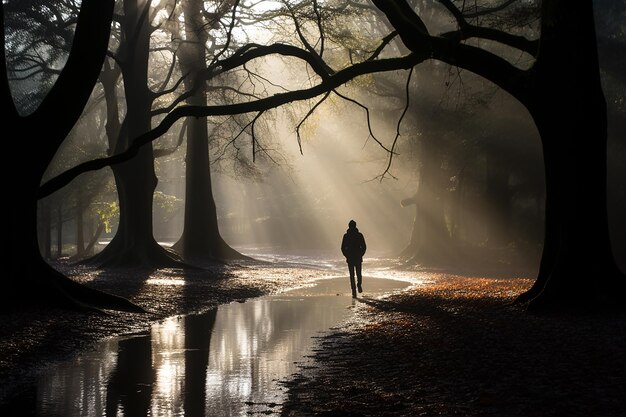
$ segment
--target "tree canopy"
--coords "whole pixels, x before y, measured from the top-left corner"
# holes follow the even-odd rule
[[[104,56],[104,29],[98,31],[99,48],[90,48],[85,60],[81,20],[91,10],[92,2],[82,3],[71,50],[64,68],[37,109],[28,116],[17,115],[6,78],[2,97],[12,115],[9,123],[26,129],[32,120],[44,117],[39,124],[57,126],[50,136],[57,138],[41,145],[44,154],[29,186],[39,199],[54,193],[84,172],[130,161],[146,146],[166,133],[179,119],[250,114],[247,130],[254,158],[258,142],[254,126],[269,111],[288,104],[314,100],[299,119],[306,120],[331,96],[351,101],[340,88],[376,73],[404,71],[407,91],[414,68],[427,62],[439,62],[474,73],[507,92],[527,109],[539,132],[544,154],[546,190],[545,242],[537,284],[519,299],[538,307],[594,305],[616,306],[625,282],[611,252],[606,200],[606,173],[607,111],[600,76],[592,1],[572,2],[553,0],[540,3],[511,1],[477,3],[471,6],[462,1],[440,0],[435,2],[398,0],[373,2],[312,2],[284,1],[258,10],[253,3],[234,1],[203,9],[200,18],[213,36],[201,41],[218,46],[210,60],[190,73],[182,73],[167,91],[180,93],[162,111],[164,116],[156,126],[132,137],[125,151],[79,164],[40,185],[39,181],[52,156],[78,118]],[[244,88],[225,87],[231,92],[222,101],[196,105],[180,103],[214,81],[240,72],[248,82]],[[276,58],[285,59],[292,65],[302,65],[309,74],[303,87],[283,86],[264,76],[262,68]],[[167,27],[175,7],[163,2],[153,5],[156,27]],[[397,122],[397,134],[390,144],[378,143],[388,154],[387,173],[391,167],[404,116],[410,105],[408,93],[405,108]],[[277,39],[266,38],[265,44],[252,39],[246,28],[251,22],[276,31]],[[81,96],[71,102],[61,118],[57,109],[59,95],[80,90]],[[368,29],[360,35],[366,47],[355,46],[354,22]],[[110,10],[97,19],[99,27],[110,27],[113,15]],[[589,277],[597,274],[598,264],[607,272],[589,282]],[[585,251],[590,241],[599,249],[592,255]],[[183,49],[186,40],[172,38],[171,42]],[[343,21],[346,34],[332,25]],[[577,167],[583,164],[590,168],[583,173]],[[142,13],[151,13],[148,2]]]

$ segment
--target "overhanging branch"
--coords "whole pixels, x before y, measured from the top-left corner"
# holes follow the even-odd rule
[[[306,89],[277,94],[261,99],[237,104],[209,106],[181,106],[175,109],[165,117],[157,127],[137,137],[125,151],[109,157],[97,159],[80,164],[49,180],[40,186],[38,196],[41,199],[64,187],[80,174],[127,161],[136,155],[141,147],[155,140],[167,132],[172,125],[178,120],[185,117],[199,117],[218,116],[257,112],[262,112],[291,102],[309,99],[326,93],[342,85],[359,76],[372,73],[392,71],[411,68],[424,60],[428,57],[415,54],[411,54],[402,57],[363,62],[344,69],[322,81],[316,86]]]

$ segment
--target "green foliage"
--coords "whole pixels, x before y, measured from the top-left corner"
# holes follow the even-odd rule
[[[99,221],[104,224],[106,233],[110,233],[112,230],[112,225],[119,216],[119,206],[117,200],[112,202],[100,202],[95,204],[94,210]]]
[[[154,196],[154,203],[158,208],[163,209],[166,214],[171,215],[182,208],[183,200],[173,195],[166,194],[160,191],[155,191]]]

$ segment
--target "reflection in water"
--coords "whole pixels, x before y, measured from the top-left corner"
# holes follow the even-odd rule
[[[152,386],[155,380],[151,355],[151,339],[149,335],[142,335],[120,340],[118,346],[117,365],[106,386],[106,416],[122,415],[129,416],[143,416],[148,415],[152,393]]]
[[[201,314],[170,318],[154,325],[149,332],[102,342],[96,351],[85,354],[72,361],[52,367],[37,383],[36,416],[187,416],[242,416],[254,413],[276,412],[285,397],[277,382],[296,372],[296,364],[312,349],[312,337],[336,325],[350,314],[351,299],[343,294],[348,285],[346,280],[322,280],[316,287],[298,290],[287,295],[259,298],[243,303],[228,304]],[[383,292],[408,286],[404,282],[369,278],[369,291]],[[29,410],[29,404],[12,404],[9,409]]]
[[[52,416],[92,416],[103,415],[108,400],[107,395],[107,383],[116,366],[116,353],[118,349],[118,340],[109,340],[102,343],[101,347],[98,351],[86,353],[74,361],[72,367],[65,364],[60,364],[52,367],[46,374],[42,376],[37,387],[37,415]]]
[[[206,392],[205,385],[206,387],[207,370],[209,363],[209,352],[212,330],[215,324],[217,309],[214,309],[203,315],[193,315],[185,317],[185,370],[186,368],[184,384],[185,388],[184,401],[183,405],[186,417],[205,416]]]
[[[322,296],[318,297],[292,298],[269,297],[240,305],[230,305],[218,312],[218,320],[214,329],[212,343],[214,347],[209,354],[209,366],[206,386],[207,394],[207,415],[244,415],[249,411],[261,412],[272,408],[274,404],[282,402],[282,393],[278,388],[277,380],[285,378],[295,371],[295,362],[301,360],[303,355],[308,354],[311,347],[311,337],[333,326],[346,317],[349,311],[346,307],[350,303],[345,297]]]

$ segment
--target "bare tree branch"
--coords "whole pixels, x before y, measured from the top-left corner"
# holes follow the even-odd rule
[[[218,73],[221,73],[243,65],[251,60],[273,54],[288,56],[299,58],[308,63],[315,72],[318,75],[323,79],[336,72],[331,68],[321,59],[317,53],[313,53],[291,45],[276,43],[269,45],[262,45],[251,43],[241,48],[231,56],[210,66],[205,73],[205,77],[209,78]]]
[[[368,129],[369,134],[379,146],[387,152],[392,153],[392,150],[387,148],[376,136],[373,132],[371,124],[371,120],[369,108],[356,100],[339,93],[336,89],[332,91],[341,98],[347,101],[351,102],[365,110]]]
[[[185,119],[179,133],[177,143],[173,147],[164,149],[154,149],[153,152],[154,158],[164,157],[172,154],[177,151],[182,144],[185,136],[185,134],[189,127],[189,119]]]
[[[314,48],[308,41],[302,32],[300,23],[288,1],[283,1],[283,3],[289,12],[293,21],[296,32],[299,38],[305,49],[314,55],[318,55]]]
[[[215,54],[213,58],[209,67],[216,62],[217,62],[222,55],[225,54],[230,46],[232,37],[232,32],[233,32],[236,20],[236,14],[237,10],[240,0],[234,0],[232,15],[231,20],[226,36],[226,40],[225,44],[221,50]]]
[[[520,0],[507,0],[499,5],[492,7],[487,7],[480,10],[477,5],[475,8],[476,10],[472,13],[465,12],[463,13],[466,18],[473,18],[486,15],[497,12],[503,10],[512,4]]]
[[[469,45],[456,42],[444,37],[428,35],[418,29],[424,23],[415,13],[405,0],[371,0],[375,5],[384,13],[391,24],[398,32],[405,46],[415,53],[445,62],[471,71],[491,81],[511,94],[526,105],[530,100],[526,83],[529,73],[516,67],[497,55],[486,50]]]
[[[142,146],[153,141],[165,133],[179,119],[185,117],[201,117],[238,114],[263,111],[283,105],[287,103],[309,99],[325,93],[338,87],[359,76],[371,73],[408,69],[427,59],[427,56],[414,54],[410,54],[402,57],[363,62],[346,68],[314,86],[306,89],[277,94],[262,99],[241,103],[213,106],[179,106],[171,112],[153,129],[135,138],[132,143],[125,151],[109,157],[92,160],[78,165],[53,178],[41,185],[39,189],[38,198],[46,197],[71,182],[74,178],[82,173],[103,168],[110,165],[126,161],[134,157]]]
[[[226,149],[231,145],[235,146],[234,145],[237,139],[246,132],[247,128],[251,125],[253,121],[250,121],[250,122],[240,129],[239,133],[233,137],[233,138],[224,145],[216,158],[216,160],[217,160],[221,159],[226,153]],[[234,147],[238,150],[236,146]]]
[[[189,76],[189,72],[187,73],[182,75],[171,88],[162,90],[163,91],[156,92],[152,94],[152,99],[154,100],[162,96],[175,92],[178,88],[182,82],[184,82],[185,78]],[[174,103],[182,101],[177,99]],[[165,81],[163,86],[164,86],[167,81]]]
[[[398,35],[397,31],[392,31],[392,32],[385,36],[382,41],[381,43],[367,59],[367,61],[370,61],[376,59],[388,44]]]
[[[320,50],[319,55],[321,59],[323,56],[324,50],[325,44],[324,46],[325,38],[322,17],[319,8],[317,0],[313,0],[312,5],[313,3],[313,10],[316,16],[316,18],[318,29],[320,36]]]
[[[258,143],[256,139],[254,128],[256,123],[261,116],[264,112],[265,111],[260,111],[253,119],[251,123],[250,122],[251,128],[252,152],[253,162],[257,161],[256,160],[256,144]]]
[[[297,141],[299,148],[300,154],[303,155],[302,142],[300,133],[300,129],[302,125],[314,112],[330,95],[331,91],[328,91],[307,113],[299,123],[296,127],[296,131]]]
[[[385,178],[386,174],[390,176],[394,179],[398,179],[389,172],[391,167],[393,158],[395,154],[395,148],[397,144],[400,134],[401,123],[409,108],[410,102],[410,83],[414,68],[415,67],[410,68],[405,87],[405,100],[406,98],[405,106],[396,126],[396,134],[393,141],[391,149],[389,153],[388,164],[383,172],[380,176],[380,182]]]
[[[161,93],[162,94],[169,94],[164,91],[167,91],[166,88],[170,81],[173,73],[176,66],[177,60],[177,56],[176,51],[172,51],[172,62],[169,69],[167,74],[161,85],[157,90],[157,94]],[[174,89],[176,89],[179,84],[188,74],[186,74],[175,84]],[[158,95],[156,95],[152,98],[154,99],[158,98]]]

